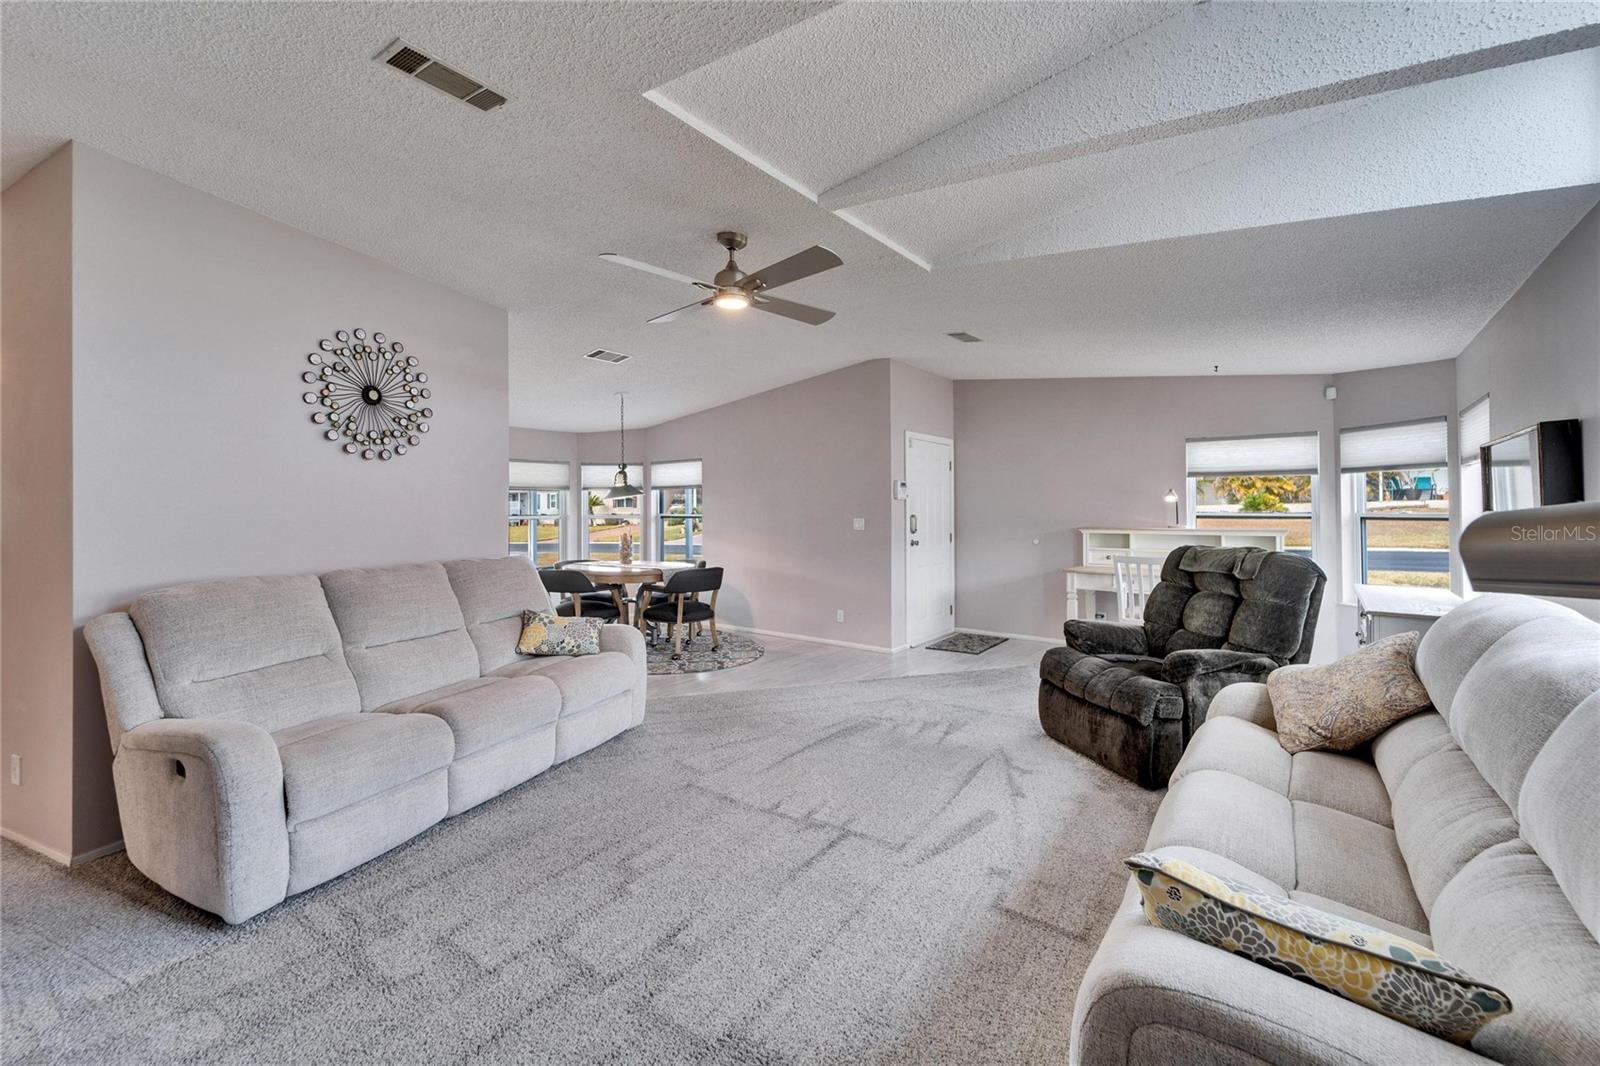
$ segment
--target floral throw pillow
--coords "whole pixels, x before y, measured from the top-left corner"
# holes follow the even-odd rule
[[[1483,1025],[1512,1011],[1507,994],[1460,971],[1428,948],[1398,935],[1211,873],[1159,850],[1126,859],[1136,878],[1145,915],[1152,924],[1220,948],[1330,992],[1430,1034],[1465,1045]]]
[[[1290,665],[1274,671],[1266,679],[1281,746],[1291,753],[1320,748],[1345,751],[1371,739],[1397,722],[1431,706],[1431,698],[1413,668],[1420,634],[1409,632],[1382,638],[1326,666]]]
[[[516,649],[519,654],[530,656],[579,656],[599,653],[600,630],[604,623],[603,619],[580,617],[561,617],[551,613],[528,610],[523,613],[523,626]]]

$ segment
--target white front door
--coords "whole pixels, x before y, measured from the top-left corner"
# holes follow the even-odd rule
[[[905,527],[906,640],[913,645],[924,644],[954,630],[955,563],[953,539],[954,517],[953,447],[951,440],[908,432],[906,436],[906,476],[908,492]]]

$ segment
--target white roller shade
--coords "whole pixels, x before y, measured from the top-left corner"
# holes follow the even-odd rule
[[[1280,434],[1245,437],[1194,439],[1186,442],[1187,473],[1189,477],[1207,477],[1256,474],[1313,475],[1318,471],[1318,437],[1315,432],[1284,435]]]
[[[1462,411],[1459,416],[1458,429],[1460,463],[1467,464],[1478,462],[1480,458],[1479,448],[1491,439],[1489,396],[1485,395]]]
[[[566,490],[570,488],[570,464],[565,462],[523,461],[512,460],[509,465],[509,475],[508,484],[510,488],[547,491]]]
[[[1440,418],[1344,430],[1340,434],[1340,469],[1346,473],[1426,467],[1444,467],[1448,462],[1447,418]]]
[[[681,461],[653,463],[650,469],[650,484],[652,488],[667,488],[697,486],[702,485],[702,462],[698,459]]]
[[[581,464],[581,486],[585,489],[608,489],[612,487],[617,469],[617,464]],[[627,464],[627,474],[630,485],[640,486],[643,479],[643,464]]]

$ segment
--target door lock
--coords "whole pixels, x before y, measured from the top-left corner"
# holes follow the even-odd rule
[[[919,546],[920,542],[913,538],[910,542],[910,546],[914,547]]]

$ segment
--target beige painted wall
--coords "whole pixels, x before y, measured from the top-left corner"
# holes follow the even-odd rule
[[[60,858],[72,854],[72,599],[72,307],[72,147],[67,145],[6,189],[0,202],[0,243],[3,247],[3,323],[0,327],[0,433],[4,455],[0,542],[0,668],[0,822],[8,834]],[[10,784],[11,756],[22,756],[22,786]]]
[[[70,573],[52,575],[51,586],[67,608],[54,632],[78,643],[73,661],[28,663],[15,682],[48,685],[51,699],[19,708],[28,723],[52,738],[71,736],[71,773],[26,776],[23,790],[71,816],[69,853],[81,854],[119,839],[104,722],[95,673],[75,627],[155,586],[212,577],[318,572],[339,567],[503,554],[508,402],[506,313],[81,145],[73,150],[71,375],[62,390],[72,407],[59,426],[71,434],[72,468],[47,486],[43,500],[69,514]],[[359,326],[401,339],[429,373],[436,413],[429,436],[407,456],[388,462],[362,462],[321,437],[300,398],[307,353],[335,329]],[[7,699],[7,746],[16,710]]]

